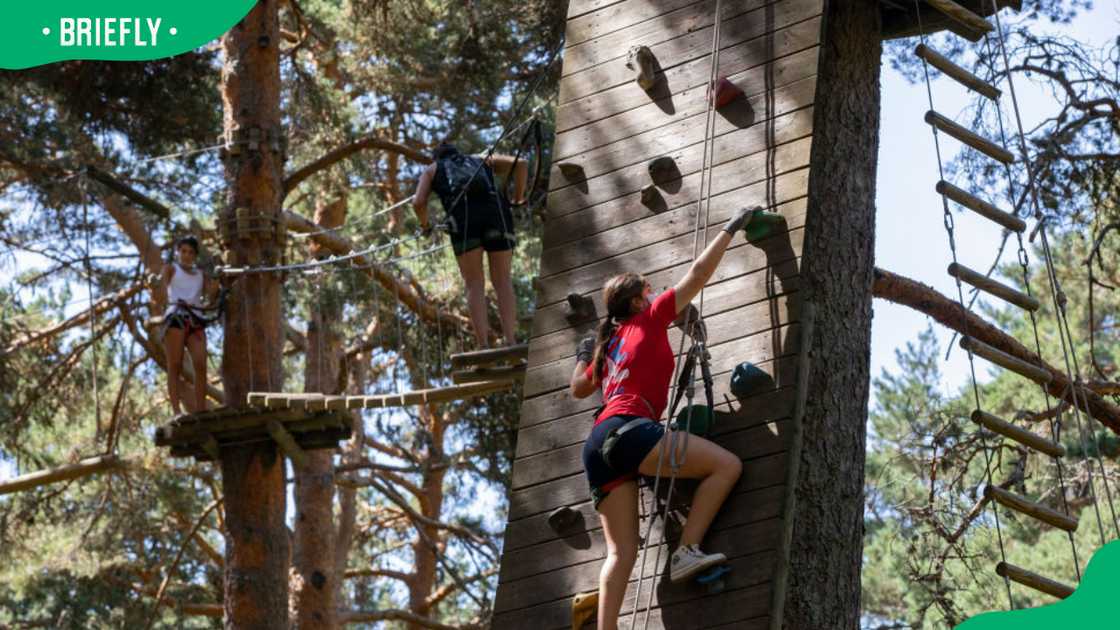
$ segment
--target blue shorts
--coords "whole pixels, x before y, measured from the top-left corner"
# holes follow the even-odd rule
[[[664,426],[659,422],[650,420],[627,431],[620,436],[609,453],[609,462],[602,452],[604,442],[615,432],[630,421],[641,416],[616,415],[605,419],[594,426],[585,443],[582,454],[585,471],[596,509],[613,488],[628,480],[637,478],[639,465],[657,445],[664,434]]]

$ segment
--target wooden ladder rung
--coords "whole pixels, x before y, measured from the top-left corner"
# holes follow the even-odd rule
[[[1025,221],[990,204],[944,180],[940,180],[935,187],[938,193],[959,204],[1012,231],[1020,233],[1024,232],[1026,228]]]
[[[962,337],[960,344],[962,348],[989,361],[1023,376],[1029,379],[1044,385],[1049,383],[1052,377],[1050,372],[1039,366],[1020,359],[970,337]]]
[[[919,44],[914,51],[917,56],[966,87],[992,100],[999,100],[1002,91],[924,44]]]
[[[1074,588],[1042,576],[1017,566],[1001,561],[996,567],[997,574],[1017,583],[1051,595],[1063,600],[1073,594]]]
[[[995,501],[1007,508],[1032,517],[1043,522],[1068,532],[1075,532],[1078,527],[1078,520],[1039,503],[1031,501],[999,487],[990,485],[985,487],[984,492],[985,497]]]
[[[1006,421],[992,414],[979,410],[974,410],[971,416],[972,421],[994,432],[1004,436],[1035,450],[1054,457],[1061,457],[1065,455],[1065,449],[1063,445],[1041,436],[1033,432]]]
[[[936,129],[942,131],[967,145],[1004,164],[1010,164],[1014,162],[1014,157],[1009,151],[974,132],[960,125],[948,118],[930,109],[925,116],[925,121]]]
[[[927,4],[942,13],[962,27],[962,29],[953,29],[956,33],[974,42],[982,38],[984,34],[992,30],[992,25],[984,18],[970,10],[951,0],[926,0]]]
[[[528,344],[523,344],[510,346],[452,354],[450,358],[452,367],[458,369],[473,366],[484,366],[524,359],[528,356]]]
[[[1037,311],[1040,306],[1039,301],[1035,298],[959,264],[954,262],[949,265],[948,270],[949,275],[988,293],[1029,311]]]

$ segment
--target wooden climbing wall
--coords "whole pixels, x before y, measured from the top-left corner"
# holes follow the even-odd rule
[[[567,393],[577,340],[593,332],[598,320],[574,318],[564,298],[572,292],[593,298],[598,315],[605,313],[600,288],[608,278],[625,271],[643,272],[658,291],[680,280],[692,258],[706,119],[706,101],[716,4],[714,0],[572,0],[570,6],[537,304],[531,338],[493,627],[542,630],[571,627],[570,602],[575,593],[595,590],[604,552],[603,536],[582,469],[581,450],[601,398],[575,399]],[[713,238],[735,207],[760,204],[785,215],[789,230],[752,246],[738,236],[705,292],[704,307],[719,409],[733,413],[719,422],[714,439],[744,459],[744,474],[711,528],[704,548],[726,552],[733,568],[724,593],[713,595],[695,584],[671,585],[667,578],[668,553],[663,552],[655,581],[651,628],[767,627],[785,487],[786,443],[794,400],[798,334],[798,273],[804,223],[823,0],[723,0],[719,71],[745,91],[746,98],[717,113],[715,125],[709,238]],[[730,370],[741,361],[752,361],[775,379],[773,388],[739,402],[727,399]],[[648,93],[637,85],[625,64],[630,46],[647,44],[658,60],[660,82]],[[658,198],[644,206],[639,191],[650,182],[646,163],[659,156],[673,157],[681,178],[660,185]],[[583,520],[560,536],[547,525],[548,513],[563,505],[577,510]],[[638,567],[622,612],[632,608]],[[560,162],[576,165],[581,173],[561,173]],[[653,572],[655,548],[651,546],[645,574]],[[676,350],[680,333],[673,328],[669,337]]]

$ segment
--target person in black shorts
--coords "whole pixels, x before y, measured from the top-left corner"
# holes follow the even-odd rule
[[[433,153],[433,163],[421,174],[412,204],[423,230],[431,229],[427,205],[432,191],[438,196],[446,212],[449,237],[465,284],[469,310],[476,340],[480,348],[488,347],[489,329],[486,306],[483,251],[489,260],[490,278],[497,297],[504,341],[509,345],[514,344],[517,324],[516,302],[511,275],[512,257],[516,242],[511,205],[519,205],[524,202],[528,171],[526,161],[498,154],[485,158],[463,154],[453,145],[442,142]],[[496,182],[496,174],[513,178],[512,204],[505,196]]]

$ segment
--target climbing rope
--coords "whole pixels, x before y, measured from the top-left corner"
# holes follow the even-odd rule
[[[957,263],[958,259],[954,231],[954,219],[945,196],[940,194],[943,211],[943,223],[947,235],[953,262]],[[983,409],[975,367],[974,355],[970,349],[966,348],[975,407],[978,411]],[[995,501],[989,501],[993,514],[1000,554],[1003,563],[1007,560],[999,512]],[[980,431],[981,450],[985,453],[985,473],[987,484],[992,486],[991,457],[991,450],[986,432]],[[965,305],[964,294],[961,279],[954,277],[958,295],[958,302],[964,322],[965,335],[969,336],[967,315],[968,311]],[[940,180],[945,180],[944,169],[937,126],[931,126],[933,136]],[[922,64],[930,111],[935,111],[928,62],[923,58]],[[918,24],[921,44],[927,43],[918,0],[914,0],[914,7]],[[1011,590],[1009,578],[1004,576],[1003,580],[1010,608],[1015,608]]]
[[[661,540],[657,547],[650,588],[647,594],[643,619],[643,630],[648,628],[654,590],[652,582],[657,577],[662,547],[667,545],[667,519],[680,466],[684,465],[693,410],[692,400],[694,392],[694,370],[690,370],[686,390],[689,406],[683,440],[679,437],[680,427],[673,427],[672,418],[675,408],[666,419],[667,434],[660,442],[649,510],[644,510],[648,517],[645,536],[640,541],[639,579],[631,617],[631,629],[637,617],[645,576],[645,563],[656,513],[660,515],[662,526]],[[690,263],[695,261],[699,254],[701,231],[707,243],[707,228],[710,209],[711,177],[709,156],[714,150],[712,139],[715,111],[713,98],[707,100],[700,184],[696,208],[693,250]],[[720,32],[722,17],[722,0],[716,0],[708,88],[714,85],[718,72]],[[666,500],[658,511],[657,503],[666,451],[670,451],[670,477]],[[689,307],[677,352],[678,357],[683,356],[685,339],[693,329],[692,311]],[[684,375],[685,367],[690,364],[693,350],[689,350],[689,357],[683,364],[678,360],[670,386],[671,393],[675,382],[679,384]],[[701,287],[698,319],[702,322],[704,288]],[[705,213],[700,212],[703,205],[706,209]],[[644,504],[641,494],[638,502]]]
[[[1017,246],[1017,257],[1021,272],[1024,289],[1028,296],[1033,296],[1030,280],[1029,257],[1024,245],[1021,232],[1016,232]],[[1072,513],[1069,503],[1064,468],[1060,456],[1054,455],[1052,459],[1057,470],[1059,485],[1062,496],[1062,503],[1067,515]],[[1066,532],[1070,544],[1075,574],[1078,580],[1081,580],[1080,556],[1073,532]],[[1028,310],[1036,352],[1039,357],[1043,357],[1037,319],[1033,310]],[[1059,414],[1055,414],[1049,419],[1050,435],[1055,443],[1061,443],[1062,422]],[[995,109],[1002,146],[1007,146],[1007,137],[1002,110],[997,101]],[[1013,203],[1016,198],[1015,181],[1009,164],[1005,164],[1004,168],[1008,183],[1008,198]],[[1046,387],[1039,384],[1045,402],[1045,406],[1048,416],[1054,411],[1051,397]],[[984,38],[988,59],[994,59],[991,44],[991,35],[985,34]],[[1096,501],[1094,501],[1099,533],[1103,533],[1099,508]],[[991,78],[995,79],[997,72],[994,63],[991,63]],[[1092,492],[1092,479],[1090,473],[1089,484]]]
[[[1092,420],[1081,386],[1080,367],[1076,354],[1073,350],[1073,340],[1065,308],[1065,296],[1061,289],[1056,273],[1047,235],[1045,218],[1042,213],[1027,145],[1019,106],[1006,45],[1006,37],[998,11],[994,11],[996,27],[1001,56],[1003,60],[1016,123],[1018,144],[1026,173],[1032,207],[1039,222],[1037,230],[1041,237],[1042,250],[1059,329],[1064,362],[1074,401],[1073,409],[1078,426],[1082,427],[1082,406],[1091,424]],[[1120,537],[1120,527],[1100,452],[1100,445],[1096,444],[1096,462],[1100,470],[1116,534]],[[996,8],[995,0],[992,0],[992,7]]]

